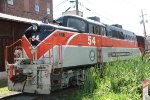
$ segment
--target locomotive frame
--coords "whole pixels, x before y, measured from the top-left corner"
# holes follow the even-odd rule
[[[140,56],[144,49],[140,49],[138,43],[135,33],[122,29],[121,27],[111,26],[80,17],[76,16],[66,15],[68,16],[63,16],[56,20],[54,24],[59,24],[59,25],[39,23],[38,24],[34,24],[26,30],[25,35],[20,39],[11,45],[6,47],[6,60],[5,60],[8,77],[8,86],[9,90],[25,92],[31,93],[46,94],[50,94],[51,92],[61,88],[65,88],[71,85],[84,85],[84,68],[88,68],[89,66],[117,60],[125,60],[130,59],[134,56]],[[9,55],[7,53],[10,48],[14,48],[14,62],[10,63],[7,59]]]

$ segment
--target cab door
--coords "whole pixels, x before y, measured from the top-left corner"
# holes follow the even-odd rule
[[[112,47],[113,43],[112,42],[111,34],[111,30],[107,28],[107,30],[105,27],[101,27],[102,39],[102,46],[105,47]]]
[[[102,46],[101,49],[102,47],[101,51],[102,61],[104,62],[111,61],[111,57],[110,59],[109,55],[112,51],[112,47],[113,45],[111,36],[111,32],[108,28],[107,30],[106,27],[102,27],[101,29],[102,37],[102,44],[101,42]]]

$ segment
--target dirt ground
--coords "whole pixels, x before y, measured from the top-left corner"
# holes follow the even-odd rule
[[[0,81],[0,99],[3,100],[69,100],[69,96],[70,98],[76,90],[77,92],[78,88],[76,87],[72,87],[60,90],[55,91],[48,95],[44,95],[34,94],[23,93],[11,91],[8,90],[7,85],[7,80],[3,80],[5,79],[1,80]]]

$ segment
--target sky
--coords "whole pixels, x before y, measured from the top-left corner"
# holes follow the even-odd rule
[[[119,24],[123,26],[123,29],[125,29],[133,32],[138,35],[144,36],[143,27],[142,23],[141,25],[140,23],[142,19],[140,16],[141,16],[141,9],[143,9],[145,21],[146,22],[148,22],[145,24],[146,28],[147,35],[149,35],[150,37],[150,8],[148,0],[78,0],[79,4],[79,10],[82,11],[83,11],[83,17],[87,17],[96,16],[100,17],[100,20],[101,22],[109,25],[114,24]],[[72,7],[70,10],[75,10],[74,5],[75,5],[74,3],[70,3],[70,1],[75,1],[73,0],[53,0],[53,9],[54,19],[60,17],[61,15],[67,8]],[[87,10],[88,9],[90,10]]]

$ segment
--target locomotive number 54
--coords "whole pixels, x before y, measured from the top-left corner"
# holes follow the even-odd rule
[[[94,46],[96,43],[95,37],[91,36],[88,36],[88,44],[91,45],[93,44]]]

